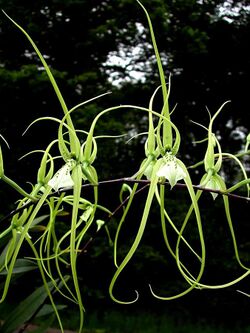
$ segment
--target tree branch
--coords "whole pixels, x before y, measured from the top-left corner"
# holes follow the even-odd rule
[[[95,186],[101,186],[118,183],[133,183],[131,184],[137,183],[144,184],[148,186],[150,184],[150,180],[138,180],[130,178],[119,178],[117,179],[113,179],[109,180],[101,181],[97,184],[94,185],[89,183],[88,184],[84,184],[83,183],[82,188],[89,188]],[[216,193],[220,195],[225,195],[231,198],[239,200],[243,200],[247,202],[250,202],[250,198],[248,197],[243,196],[230,193],[226,193],[222,191],[206,188],[203,187],[199,185],[193,185],[193,188],[205,192]],[[0,224],[9,219],[18,213],[23,211],[24,209],[29,207],[35,204],[36,202],[37,201],[32,201],[25,204],[21,207],[12,211],[0,220]],[[63,192],[68,192],[72,190],[72,187],[68,187],[70,188],[65,188],[56,192],[51,193],[48,197],[48,198],[53,196],[56,194],[60,195],[59,194]],[[175,187],[180,188],[186,188],[186,185],[181,183],[176,183]],[[164,185],[169,185],[169,182],[159,182],[159,184]],[[38,201],[39,199],[36,200]]]

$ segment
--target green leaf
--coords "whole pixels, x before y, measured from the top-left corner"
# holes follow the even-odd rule
[[[19,274],[27,272],[32,270],[37,269],[37,264],[30,260],[26,259],[17,259],[12,273],[15,274]],[[8,273],[6,269],[1,272],[0,271],[0,275],[7,275]]]
[[[28,321],[43,303],[47,297],[48,296],[46,290],[43,285],[37,289],[18,305],[9,315],[6,319],[2,327],[1,328],[1,333],[13,333],[19,326]],[[53,288],[53,284],[48,282],[48,286],[50,290]]]
[[[54,313],[54,310],[51,304],[45,304],[41,309],[36,316],[36,318],[49,315],[50,314]],[[61,310],[67,308],[67,306],[65,305],[58,305],[56,306],[58,310]]]
[[[39,224],[45,220],[49,217],[48,213],[47,215],[43,215],[38,217],[34,219],[31,225],[31,228],[37,225],[38,224]]]

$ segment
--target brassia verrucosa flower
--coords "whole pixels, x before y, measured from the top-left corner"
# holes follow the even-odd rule
[[[54,90],[63,112],[61,119],[49,116],[39,118],[33,121],[28,128],[44,120],[53,122],[58,126],[54,138],[45,149],[37,149],[22,156],[27,158],[32,154],[41,154],[41,160],[37,173],[36,181],[28,185],[29,191],[22,188],[5,175],[2,149],[0,144],[0,179],[18,193],[20,197],[16,204],[16,210],[8,218],[9,224],[0,234],[1,249],[0,256],[0,271],[4,280],[0,288],[0,302],[5,301],[16,266],[20,270],[20,260],[29,260],[19,258],[28,247],[30,251],[29,259],[38,269],[46,292],[63,333],[63,323],[54,298],[55,291],[72,303],[77,304],[79,312],[79,332],[83,332],[84,307],[77,269],[77,261],[79,254],[84,253],[93,236],[88,238],[93,228],[95,235],[105,228],[108,243],[113,249],[115,271],[109,287],[110,297],[116,302],[123,304],[135,303],[140,295],[136,290],[134,297],[123,300],[115,296],[114,290],[119,277],[134,256],[140,244],[155,204],[159,211],[162,236],[167,249],[175,263],[179,273],[185,284],[173,294],[159,295],[149,286],[152,296],[162,300],[169,300],[178,298],[197,288],[219,289],[234,285],[250,274],[250,270],[240,257],[230,210],[228,195],[240,188],[246,189],[248,198],[250,191],[250,183],[244,163],[239,159],[243,156],[249,154],[250,134],[246,137],[244,152],[236,155],[222,151],[220,140],[213,128],[215,120],[227,102],[222,105],[212,117],[209,113],[209,123],[207,128],[201,125],[207,132],[206,140],[207,144],[203,161],[188,167],[184,164],[185,156],[180,156],[181,134],[173,121],[175,108],[171,109],[169,104],[171,81],[171,77],[166,81],[161,59],[149,14],[141,2],[137,0],[146,16],[160,79],[159,85],[154,91],[147,107],[123,104],[102,110],[93,120],[87,129],[76,129],[72,117],[73,112],[110,92],[105,93],[80,103],[69,109],[49,66],[29,34],[9,16],[5,14],[12,22],[27,38],[40,60]],[[143,158],[140,162],[137,170],[132,176],[122,179],[123,183],[118,197],[119,207],[113,212],[101,204],[99,188],[99,174],[95,167],[98,150],[98,139],[121,137],[108,135],[96,136],[96,125],[102,117],[116,111],[126,112],[130,108],[147,116],[147,130],[134,136],[145,135]],[[238,277],[226,283],[218,285],[205,284],[202,280],[206,264],[206,245],[203,233],[203,222],[199,206],[199,200],[203,192],[210,192],[214,200],[222,199],[234,250],[235,257],[240,267],[244,272]],[[124,250],[120,251],[120,235],[125,225],[132,208],[137,210],[136,201],[138,192],[145,191],[145,201],[141,210],[141,215],[134,238]],[[240,180],[227,187],[226,182],[222,176],[222,167],[228,160],[235,163],[238,167],[242,176]],[[172,211],[169,198],[176,193],[177,187],[184,187],[187,193],[187,212],[183,215],[176,202],[176,213]],[[196,190],[191,178],[192,169],[203,165],[205,171]],[[113,239],[106,222],[118,211],[122,211]],[[162,106],[156,110],[155,96],[161,92],[162,97]],[[63,226],[63,233],[60,228],[61,216],[70,219]],[[88,186],[92,189],[86,194],[82,186]],[[188,251],[187,260],[182,248]],[[98,159],[102,162],[102,150]],[[127,184],[128,180],[133,183],[131,187]],[[187,231],[192,227],[192,235]],[[1,139],[8,145],[4,138],[0,135]],[[147,183],[141,188],[140,183]]]
[[[183,179],[187,176],[185,172],[178,162],[178,159],[170,153],[166,153],[166,154],[162,159],[162,164],[156,174],[159,177],[161,177],[168,180],[171,187],[172,188],[175,186],[178,181]]]

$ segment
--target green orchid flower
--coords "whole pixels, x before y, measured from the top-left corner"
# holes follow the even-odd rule
[[[221,186],[220,179],[222,178],[217,174],[213,174],[208,181],[205,186],[205,188],[212,190],[221,191],[223,190]],[[210,192],[214,200],[215,200],[218,195],[218,193],[212,192]]]
[[[53,177],[48,183],[48,185],[52,187],[55,191],[57,191],[62,188],[68,187],[72,187],[74,186],[74,182],[71,176],[71,172],[75,165],[75,161],[73,159],[69,159],[63,167],[59,169]]]
[[[158,177],[162,177],[168,180],[172,189],[176,184],[178,181],[183,179],[186,177],[186,173],[178,162],[180,161],[173,155],[174,154],[168,152],[162,159],[162,163],[159,169],[156,174]]]

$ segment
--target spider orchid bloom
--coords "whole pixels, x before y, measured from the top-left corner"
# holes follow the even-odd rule
[[[75,165],[75,164],[74,160],[70,159],[72,160],[68,160],[64,166],[58,170],[54,176],[53,177],[48,183],[48,185],[52,187],[55,191],[57,191],[62,188],[68,187],[72,187],[74,186],[74,182],[73,181],[70,173],[73,168]]]
[[[205,186],[205,188],[218,191],[221,191],[222,189],[220,182],[220,178],[219,177],[221,176],[219,176],[215,174],[216,175],[212,175],[211,177],[208,181]],[[214,200],[215,200],[218,195],[218,193],[212,192],[210,192]]]
[[[163,162],[156,174],[159,177],[163,177],[169,181],[171,188],[172,189],[174,185],[175,186],[178,181],[185,178],[186,177],[186,173],[180,165],[179,166],[178,159],[171,153],[167,153],[167,155],[163,158]]]

